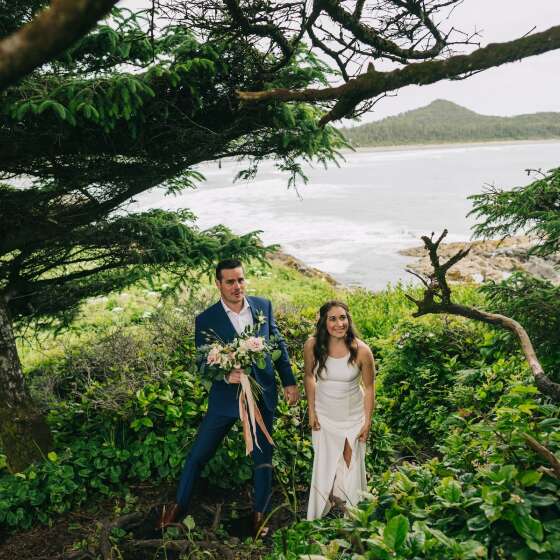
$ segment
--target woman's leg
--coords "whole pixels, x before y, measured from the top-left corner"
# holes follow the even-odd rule
[[[343,453],[343,457],[347,467],[350,468],[350,466],[352,455],[352,449],[348,441],[348,439],[345,439],[345,443]]]

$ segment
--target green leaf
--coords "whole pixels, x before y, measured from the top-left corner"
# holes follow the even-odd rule
[[[16,111],[15,112],[15,117],[19,120],[23,118],[28,111],[33,110],[34,106],[32,102],[31,101],[27,101],[27,102],[22,103],[18,106]]]
[[[513,525],[517,532],[521,536],[526,540],[530,540],[543,541],[543,527],[540,521],[528,515],[527,516],[515,515],[512,520]]]
[[[62,120],[66,120],[67,112],[63,105],[53,100],[47,99],[40,104],[38,110],[39,114],[43,113],[46,109],[52,108],[58,115]]]
[[[495,482],[499,484],[513,480],[517,475],[517,468],[513,465],[503,465],[497,472],[493,472],[489,474],[489,478]]]
[[[499,519],[503,510],[502,506],[498,505],[482,504],[481,508],[490,522],[493,522]]]
[[[58,456],[56,452],[52,451],[50,452],[49,452],[47,456],[50,461],[53,462],[57,462],[58,460]]]
[[[545,507],[554,504],[558,502],[558,497],[551,495],[529,494],[527,497],[528,501],[534,506],[539,507]]]
[[[560,538],[560,519],[552,519],[554,520],[544,521],[543,525],[546,531],[551,532],[557,533]]]
[[[529,471],[525,471],[521,474],[520,481],[523,486],[531,486],[539,482],[542,477],[542,473],[534,470]]]
[[[372,539],[366,539],[364,543],[367,543],[369,556],[370,558],[374,558],[376,560],[391,560],[391,554],[376,542]],[[306,559],[311,559],[314,555],[307,554],[299,556]],[[315,556],[318,558],[324,559],[324,556]]]
[[[395,551],[399,551],[403,545],[407,536],[409,529],[409,521],[404,515],[400,514],[389,520],[384,530],[383,536],[384,538],[384,543],[391,549]]]
[[[183,521],[183,523],[188,530],[191,531],[195,528],[196,525],[194,519],[191,515],[188,515]]]
[[[478,515],[474,517],[470,517],[467,521],[467,526],[469,530],[475,532],[484,530],[490,526],[490,522],[485,515]]]
[[[548,418],[538,423],[540,428],[546,428],[552,426],[559,426],[560,424],[560,418]]]
[[[281,356],[281,350],[277,349],[271,353],[271,359],[274,361],[278,360]]]
[[[463,496],[461,486],[453,477],[445,477],[441,482],[441,483],[436,490],[436,492],[439,496],[445,500],[450,503],[458,503]]]

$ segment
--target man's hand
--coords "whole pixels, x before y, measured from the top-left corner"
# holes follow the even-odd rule
[[[244,369],[233,369],[227,376],[227,382],[231,384],[240,384],[241,374],[245,373]]]
[[[299,392],[299,391],[296,385],[290,385],[292,386],[288,386],[284,387],[284,394],[285,398],[289,405],[295,405],[298,401],[300,397]]]

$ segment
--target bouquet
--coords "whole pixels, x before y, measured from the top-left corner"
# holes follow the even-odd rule
[[[274,362],[280,357],[279,339],[272,337],[266,342],[265,338],[256,334],[266,319],[258,314],[253,329],[248,328],[239,335],[230,343],[225,343],[214,333],[205,333],[208,343],[199,348],[200,371],[203,383],[208,389],[214,381],[222,381],[234,369],[241,369],[248,371],[254,366],[260,369],[266,368],[266,357],[270,356]],[[262,388],[254,377],[243,373],[240,380],[239,409],[246,445],[246,453],[249,454],[253,448],[253,442],[251,436],[251,428],[253,433],[255,444],[260,449],[257,439],[256,426],[258,425],[267,439],[272,445],[272,440],[265,426],[260,412],[255,402],[255,395],[262,396]]]

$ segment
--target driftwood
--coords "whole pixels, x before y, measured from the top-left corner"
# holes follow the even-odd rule
[[[431,237],[421,236],[428,253],[434,271],[428,276],[407,270],[421,281],[425,289],[423,299],[416,299],[409,295],[405,296],[415,304],[418,309],[412,316],[417,317],[429,314],[448,314],[462,316],[506,329],[514,333],[519,340],[521,348],[534,377],[536,386],[541,393],[549,397],[556,402],[560,402],[560,384],[553,382],[545,373],[537,357],[531,341],[526,331],[520,323],[509,317],[499,314],[491,313],[474,308],[453,303],[451,295],[451,290],[447,282],[446,275],[449,269],[469,253],[469,249],[459,251],[446,262],[441,265],[437,251],[440,244],[448,232],[446,228],[435,242],[433,239],[434,233]]]

